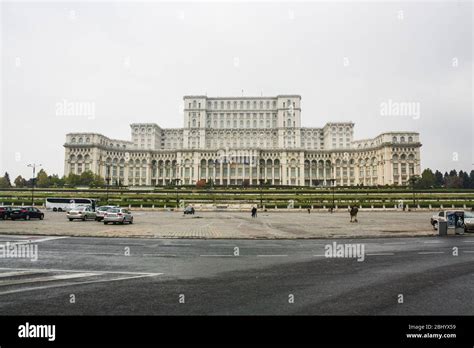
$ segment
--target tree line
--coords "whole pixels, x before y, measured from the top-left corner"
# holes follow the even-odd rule
[[[427,168],[422,172],[421,176],[417,176],[410,178],[410,184],[416,188],[420,188],[424,189],[429,188],[457,188],[474,189],[474,169],[469,173],[461,170],[458,172],[455,170],[451,170],[449,173],[445,172],[444,174],[437,170],[433,173],[431,169]]]
[[[90,171],[85,171],[79,175],[75,174],[71,174],[61,177],[55,174],[49,176],[43,168],[38,173],[35,179],[24,179],[21,175],[17,176],[12,184],[9,174],[5,172],[4,176],[0,176],[0,188],[4,188],[17,187],[17,188],[32,187],[34,182],[35,186],[41,188],[58,187],[74,187],[78,186],[101,187],[106,185],[104,178],[97,175]],[[434,172],[428,168],[423,171],[421,175],[410,178],[409,182],[409,186],[422,189],[433,188],[457,188],[474,189],[474,169],[469,173],[461,170],[458,172],[455,170],[443,173],[437,170]],[[201,180],[196,185],[199,187],[209,185]]]
[[[89,171],[85,171],[79,175],[75,174],[71,174],[61,177],[55,174],[49,176],[43,168],[38,173],[35,179],[25,179],[20,175],[16,177],[12,184],[9,174],[6,172],[4,176],[0,178],[0,188],[8,188],[13,187],[22,188],[35,186],[40,188],[63,187],[72,187],[81,186],[98,187],[105,186],[105,180],[101,177]]]

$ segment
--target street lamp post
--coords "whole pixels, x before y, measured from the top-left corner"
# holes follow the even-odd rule
[[[106,202],[108,206],[109,200],[109,186],[111,178],[110,177],[110,166],[106,166],[106,179],[105,177],[106,183]]]
[[[411,176],[409,179],[409,181],[411,185],[413,197],[413,204],[415,207],[416,203],[416,196],[415,189],[417,182],[419,179],[419,177],[415,176]]]
[[[329,180],[331,184],[332,192],[332,205],[331,214],[334,211],[335,207],[335,185],[336,179],[332,178],[334,179],[329,179]]]
[[[262,210],[263,208],[263,195],[262,190],[263,192],[263,187],[264,179],[260,178],[262,179],[259,179],[260,185],[260,206]]]
[[[181,180],[180,178],[176,178],[174,179],[175,183],[176,197],[176,210],[178,210],[179,206],[179,196],[178,185]]]
[[[43,164],[38,164],[32,163],[34,164],[28,164],[27,167],[31,167],[33,171],[32,184],[32,205],[34,205],[34,192],[36,180],[35,174],[36,176],[36,167],[41,167],[42,165]]]

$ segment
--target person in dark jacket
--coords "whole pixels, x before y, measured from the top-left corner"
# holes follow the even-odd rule
[[[350,222],[358,222],[357,217],[358,209],[359,208],[355,205],[351,207],[350,211],[350,215],[351,219]]]
[[[251,211],[251,214],[252,218],[256,218],[257,216],[257,208],[254,206]]]

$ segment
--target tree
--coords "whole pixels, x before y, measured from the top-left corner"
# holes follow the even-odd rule
[[[459,174],[459,176],[462,180],[462,187],[466,189],[470,187],[470,178],[467,172],[460,171]]]
[[[206,181],[205,179],[201,179],[196,182],[196,187],[199,188],[204,188],[206,185]]]
[[[79,179],[79,185],[84,186],[91,186],[94,181],[94,174],[92,171],[88,170],[81,173]]]
[[[0,188],[9,188],[10,186],[8,185],[8,181],[4,178],[6,177],[0,177]]]
[[[444,182],[443,174],[439,171],[437,169],[434,175],[435,175],[435,186],[440,187],[444,186],[445,183]]]
[[[16,179],[14,181],[15,187],[20,188],[25,187],[27,185],[27,181],[20,175],[18,175]]]
[[[56,174],[53,175],[48,177],[49,179],[50,187],[63,187],[65,182],[65,178],[58,178],[60,177]]]
[[[97,175],[96,176],[95,173],[92,181],[90,185],[92,187],[103,187],[105,185],[105,181],[101,176]],[[117,184],[118,186],[118,183]]]
[[[419,187],[421,180],[422,180],[420,176],[414,175],[415,176],[411,176],[408,180],[409,187],[414,188]]]
[[[74,187],[78,185],[80,185],[80,176],[72,173],[65,177],[65,184],[68,186]]]
[[[11,187],[11,185],[12,187],[11,182],[8,172],[5,172],[4,179],[7,186],[7,187]]]
[[[36,186],[39,187],[43,187],[43,188],[51,186],[50,185],[50,181],[48,175],[44,169],[41,169],[38,173],[36,179]]]
[[[469,188],[473,188],[474,190],[474,170],[471,170],[469,177],[470,184]]]
[[[0,177],[0,188],[10,188],[11,186],[11,184],[9,176],[7,172],[4,173],[6,174],[2,177]]]
[[[462,179],[460,178],[456,175],[457,176],[449,176],[446,180],[446,187],[449,188],[462,188]]]
[[[434,186],[435,186],[436,178],[431,169],[427,168],[423,172],[420,179],[416,184],[417,189],[418,188],[430,188]]]

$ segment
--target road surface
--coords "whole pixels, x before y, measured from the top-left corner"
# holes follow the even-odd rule
[[[268,314],[354,315],[474,315],[474,238],[470,235],[445,237],[303,240],[229,240],[109,238],[0,235],[0,244],[38,246],[38,261],[25,258],[0,258],[0,313],[7,315],[206,315]],[[364,259],[325,257],[326,247],[334,242],[350,245],[356,243],[364,246]]]

